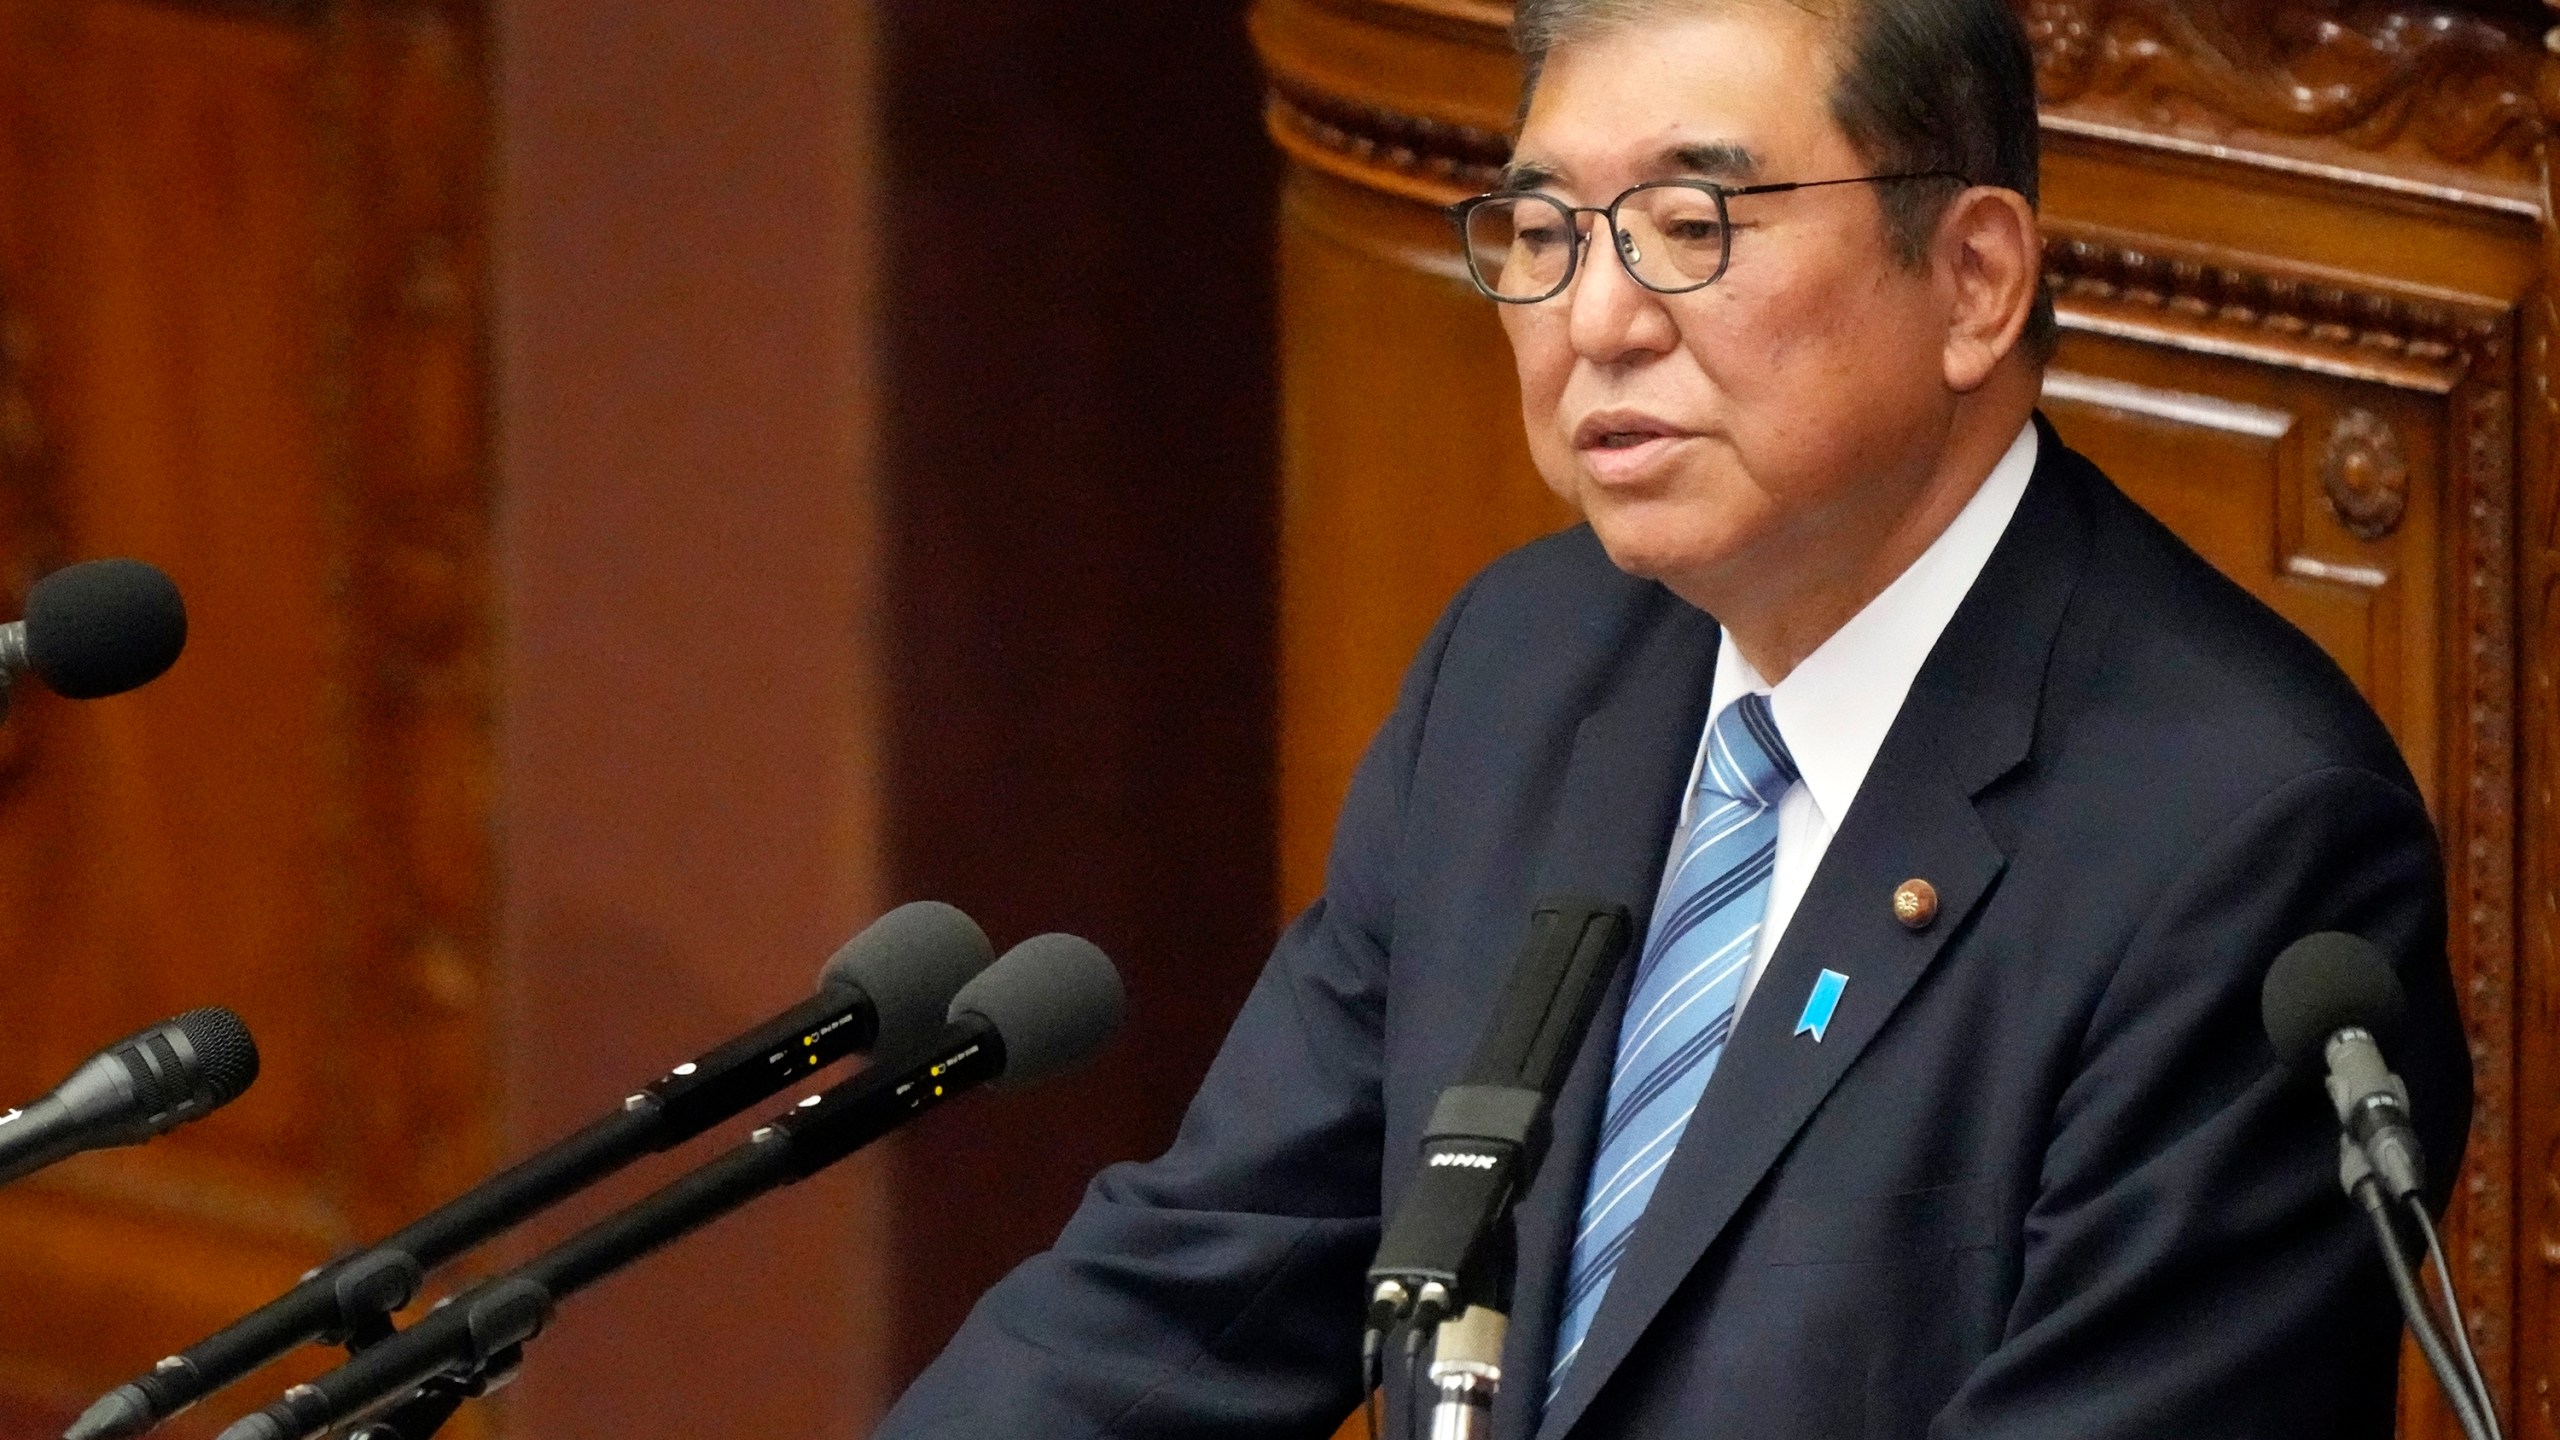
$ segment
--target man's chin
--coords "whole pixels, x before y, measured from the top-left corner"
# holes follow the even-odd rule
[[[1637,579],[1663,579],[1701,558],[1702,537],[1684,515],[1669,515],[1670,505],[1628,505],[1622,500],[1586,492],[1582,513],[1611,563]]]
[[[1589,514],[1593,530],[1613,564],[1633,577],[1667,583],[1675,575],[1695,570],[1711,559],[1696,535],[1665,533],[1664,527],[1639,523],[1605,512]]]

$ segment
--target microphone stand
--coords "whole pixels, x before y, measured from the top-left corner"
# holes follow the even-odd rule
[[[1426,1374],[1434,1389],[1429,1440],[1487,1440],[1491,1433],[1491,1412],[1502,1383],[1501,1363],[1514,1278],[1515,1224],[1508,1207],[1487,1241],[1494,1254],[1482,1274],[1460,1289],[1464,1300],[1454,1315],[1438,1325],[1432,1337],[1433,1357]]]
[[[344,1440],[430,1440],[458,1411],[463,1402],[491,1393],[511,1382],[520,1371],[523,1359],[522,1343],[500,1351],[466,1370],[438,1375],[419,1385],[409,1396],[377,1418],[349,1432]]]
[[[933,1045],[811,1096],[753,1132],[748,1141],[518,1267],[445,1300],[405,1331],[384,1335],[336,1371],[288,1389],[278,1402],[223,1431],[228,1440],[315,1436],[364,1417],[395,1395],[388,1410],[363,1422],[375,1428],[367,1440],[425,1440],[463,1400],[503,1383],[521,1363],[523,1344],[544,1330],[557,1303],[771,1191],[815,1174],[944,1101],[1006,1073],[1002,1039],[990,1022],[974,1014],[947,1027]]]

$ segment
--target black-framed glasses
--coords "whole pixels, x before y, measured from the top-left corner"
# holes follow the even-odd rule
[[[1561,294],[1573,281],[1585,243],[1578,217],[1595,216],[1608,226],[1619,259],[1636,283],[1661,294],[1680,294],[1704,288],[1721,278],[1731,262],[1730,199],[1839,185],[1927,180],[1964,181],[1954,172],[1929,171],[1735,187],[1702,180],[1680,179],[1651,182],[1630,188],[1605,207],[1574,207],[1539,191],[1495,192],[1460,201],[1446,210],[1459,232],[1471,276],[1484,295],[1506,304],[1533,304]]]

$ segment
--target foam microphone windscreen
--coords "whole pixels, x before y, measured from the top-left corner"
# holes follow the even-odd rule
[[[961,910],[938,901],[917,901],[892,909],[840,948],[821,971],[821,984],[853,985],[871,999],[878,1019],[874,1050],[891,1055],[928,1041],[941,1030],[954,995],[992,963],[995,952],[981,928]]]
[[[2396,1039],[2406,1010],[2405,994],[2388,961],[2375,946],[2360,937],[2339,932],[2319,932],[2296,941],[2277,957],[2262,986],[2262,1019],[2277,1056],[2290,1067],[2318,1070],[2328,1039],[2340,1029],[2358,1026],[2387,1047]]]
[[[1081,1065],[1104,1046],[1120,1024],[1125,1002],[1122,981],[1109,959],[1093,944],[1076,936],[1052,933],[1034,937],[1019,944],[965,986],[950,1004],[949,1017],[955,1023],[971,1013],[991,1024],[1002,1041],[1005,1063],[1004,1074],[992,1084],[1010,1088],[1033,1083]]]
[[[186,612],[174,583],[156,567],[133,559],[104,559],[75,564],[41,578],[30,590],[24,619],[29,663],[50,690],[69,699],[92,699],[122,693],[152,680],[169,668],[184,647],[187,630]]]

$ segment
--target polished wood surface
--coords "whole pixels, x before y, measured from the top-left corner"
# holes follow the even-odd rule
[[[2408,754],[2447,841],[2454,966],[2477,1056],[2477,1116],[2454,1211],[2452,1252],[2486,1370],[2519,1434],[2551,1437],[2560,1270],[2560,1002],[2552,743],[2560,715],[2560,504],[2554,501],[2553,271],[2541,147],[2560,110],[2560,64],[2544,52],[2542,7],[2517,2],[2445,8],[2176,0],[2033,0],[2020,6],[2036,48],[2045,109],[2047,268],[2067,334],[2045,402],[2059,428],[2216,563],[2323,643],[2372,701]],[[1535,481],[1520,441],[1507,354],[1432,207],[1487,184],[1504,157],[1518,74],[1503,40],[1508,7],[1474,0],[1259,0],[1252,23],[1267,68],[1269,131],[1292,165],[1283,183],[1282,888],[1293,905],[1317,893],[1331,816],[1412,647],[1464,576],[1505,548],[1570,520]],[[2425,1381],[2404,1386],[2404,1434],[2451,1436],[2451,1420]]]
[[[490,862],[483,818],[489,700],[475,659],[484,620],[476,185],[477,36],[467,10],[350,5],[327,27],[272,9],[181,8],[122,0],[19,0],[0,9],[0,279],[7,370],[0,382],[0,570],[13,593],[50,565],[97,554],[139,554],[173,574],[194,616],[188,651],[168,677],[133,695],[80,706],[26,693],[0,742],[0,893],[11,897],[0,967],[10,978],[0,1094],[37,1095],[105,1040],[196,1004],[233,1006],[262,1042],[261,1083],[228,1110],[146,1148],[74,1159],[0,1198],[0,1403],[54,1415],[264,1298],[331,1249],[396,1222],[487,1164],[491,1139],[484,1065]]]

